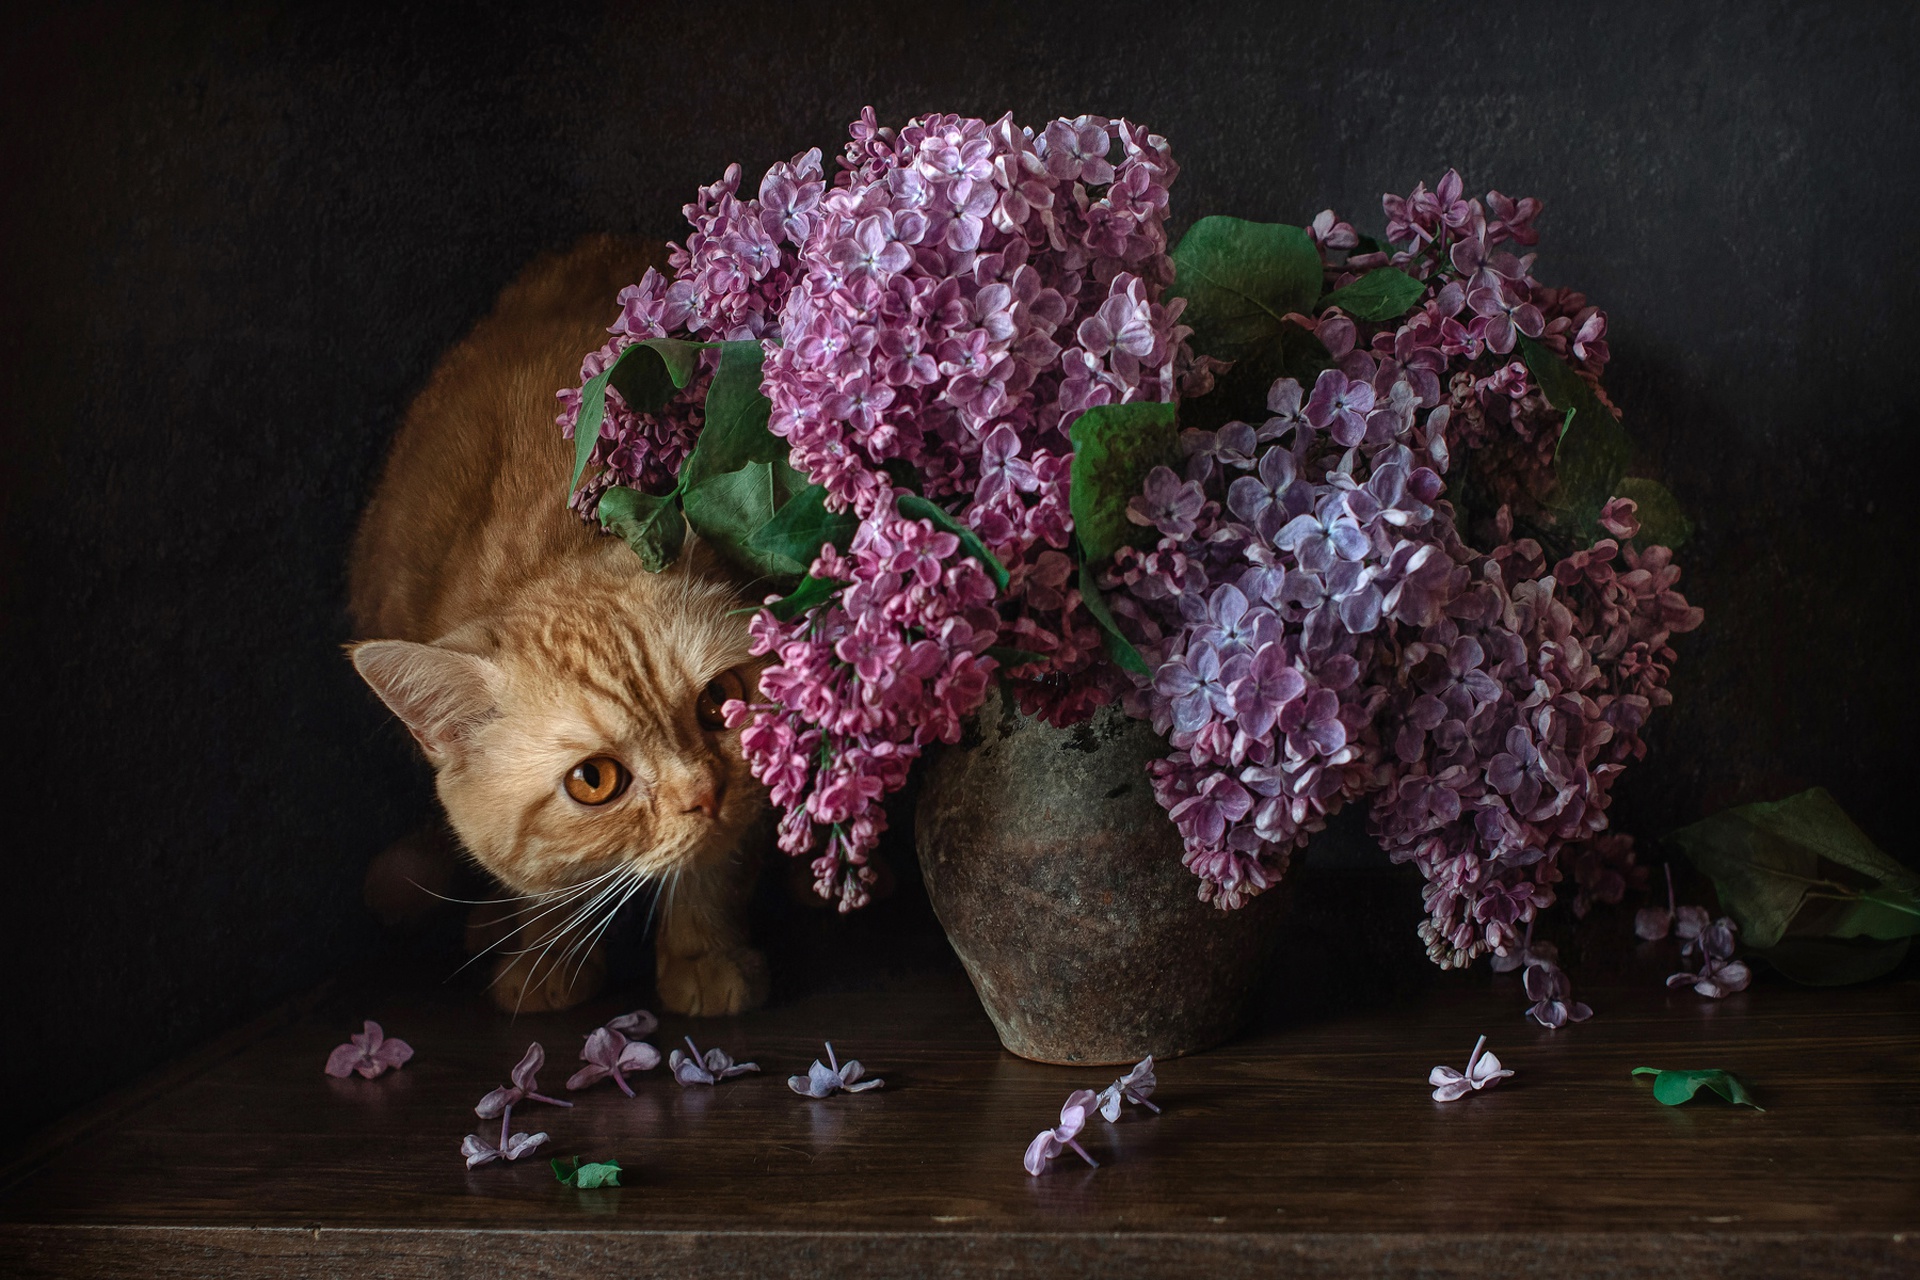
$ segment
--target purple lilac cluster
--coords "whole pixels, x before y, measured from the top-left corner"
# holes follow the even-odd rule
[[[682,210],[693,228],[684,245],[669,246],[670,279],[653,269],[619,294],[621,313],[606,344],[585,358],[580,372],[583,383],[606,370],[626,347],[644,339],[670,337],[694,341],[779,340],[779,311],[798,273],[797,252],[809,235],[826,186],[817,147],[767,170],[754,198],[740,199],[741,167],[730,165],[719,182],[700,188],[697,199]],[[703,423],[705,396],[718,355],[703,351],[699,374],[657,414],[636,413],[609,387],[600,441],[591,457],[593,478],[574,494],[571,505],[585,518],[593,518],[601,494],[616,483],[654,493],[671,486]],[[556,421],[571,439],[582,401],[578,387],[558,392],[563,408]]]
[[[1627,762],[1645,753],[1640,734],[1652,709],[1669,701],[1670,636],[1702,620],[1673,587],[1679,572],[1667,547],[1623,545],[1638,532],[1631,501],[1609,503],[1601,522],[1612,535],[1553,560],[1534,537],[1515,536],[1513,504],[1502,501],[1468,543],[1446,481],[1467,450],[1486,451],[1499,474],[1549,466],[1560,420],[1514,353],[1520,334],[1542,341],[1594,385],[1606,359],[1605,316],[1576,294],[1543,288],[1506,245],[1534,243],[1535,200],[1465,200],[1451,171],[1434,190],[1384,198],[1389,238],[1410,245],[1389,259],[1427,288],[1404,320],[1373,326],[1333,310],[1308,320],[1333,361],[1308,388],[1287,377],[1272,384],[1265,421],[1186,433],[1186,475],[1156,469],[1129,514],[1161,535],[1152,550],[1122,549],[1102,583],[1153,672],[1127,698],[1175,748],[1151,769],[1157,798],[1180,828],[1202,898],[1232,908],[1273,884],[1298,846],[1348,800],[1371,797],[1371,829],[1395,861],[1413,861],[1427,879],[1422,936],[1434,961],[1449,968],[1514,947],[1533,915],[1553,901],[1564,854],[1606,831],[1610,787]],[[1350,226],[1324,213],[1314,227],[1331,287],[1389,261],[1387,253],[1347,254],[1360,243]],[[1617,840],[1580,876],[1583,900],[1616,901],[1627,880]]]
[[[1178,383],[1195,376],[1176,302],[1161,301],[1172,272],[1163,224],[1175,168],[1165,141],[1128,122],[1088,116],[1033,128],[948,115],[918,118],[897,132],[878,126],[870,109],[855,125],[835,184],[814,204],[764,370],[773,432],[790,442],[792,463],[862,521],[849,553],[825,549],[812,574],[848,584],[833,601],[787,623],[763,613],[754,625],[756,651],[777,657],[761,681],[766,703],[728,706],[754,770],[788,811],[779,838],[790,854],[814,853],[816,886],[846,909],[866,901],[869,854],[886,822],[880,807],[928,742],[958,740],[960,718],[976,708],[999,661],[985,651],[998,644],[1040,655],[1018,670],[1021,705],[1058,723],[1084,717],[1122,687],[1074,583],[1068,491],[1071,421],[1088,406],[1174,399]],[[946,507],[1010,573],[1000,593],[953,533],[899,515],[900,477],[910,472],[920,494]]]

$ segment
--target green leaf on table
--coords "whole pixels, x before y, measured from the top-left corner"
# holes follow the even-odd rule
[[[1321,257],[1309,234],[1301,227],[1209,215],[1194,223],[1172,253],[1176,276],[1168,294],[1188,300],[1180,322],[1192,327],[1191,347],[1198,353],[1226,360],[1240,360],[1277,346],[1286,314],[1309,313],[1321,293],[1324,278]]]
[[[795,590],[783,598],[763,606],[757,605],[732,611],[736,613],[757,612],[760,607],[766,607],[779,621],[788,622],[813,607],[827,603],[839,592],[850,584],[844,580],[818,578],[810,575],[803,578]]]
[[[685,525],[678,494],[652,495],[626,487],[614,486],[602,495],[597,508],[598,519],[608,531],[622,538],[641,559],[643,567],[652,572],[662,572],[676,560],[684,543]]]
[[[1102,562],[1125,544],[1152,545],[1159,536],[1153,528],[1132,523],[1127,516],[1128,503],[1142,491],[1147,475],[1157,466],[1180,467],[1181,456],[1175,406],[1169,403],[1135,402],[1127,404],[1096,406],[1080,414],[1068,432],[1074,448],[1070,478],[1070,507],[1076,533],[1089,561]]]
[[[788,443],[768,430],[772,402],[762,393],[763,349],[757,340],[719,343],[719,363],[706,395],[704,420],[696,445],[680,469],[681,488],[688,491],[719,475],[739,470],[752,462],[785,463],[790,455]]]
[[[1803,985],[1822,986],[1850,985],[1878,978],[1896,969],[1908,954],[1912,939],[1906,936],[1885,941],[1859,938],[1807,937],[1788,936],[1772,947],[1749,953],[1766,961],[1789,980]]]
[[[620,1179],[622,1168],[617,1159],[603,1162],[584,1162],[581,1157],[576,1156],[564,1159],[554,1158],[549,1162],[559,1182],[581,1189],[596,1189],[609,1186],[618,1187],[622,1185]]]
[[[710,476],[684,494],[687,522],[702,539],[747,572],[783,579],[795,578],[807,572],[809,565],[781,551],[768,551],[755,547],[753,539],[806,482],[782,460],[776,462],[754,461],[734,470]]]
[[[1396,319],[1406,314],[1425,292],[1426,284],[1395,267],[1381,267],[1371,271],[1352,283],[1330,293],[1320,299],[1317,310],[1337,307],[1355,319],[1377,323]]]
[[[845,552],[859,526],[859,519],[851,510],[829,511],[825,504],[827,489],[821,485],[811,485],[799,491],[779,509],[773,518],[754,533],[748,544],[757,553],[782,556],[810,568],[823,546],[830,543]]]
[[[1566,415],[1555,458],[1556,487],[1548,502],[1561,525],[1587,541],[1601,535],[1598,513],[1617,492],[1631,454],[1631,443],[1623,427],[1601,403],[1591,387],[1570,365],[1538,341],[1521,335],[1517,348],[1528,370],[1550,405]]]
[[[1624,477],[1615,485],[1613,497],[1632,499],[1636,504],[1636,515],[1641,527],[1634,541],[1641,546],[1661,545],[1677,549],[1691,537],[1692,526],[1674,495],[1657,481],[1638,477]]]
[[[980,562],[986,569],[998,589],[1004,590],[1010,579],[1008,571],[971,529],[961,524],[948,512],[926,498],[913,494],[902,494],[896,499],[899,513],[909,519],[930,521],[935,528],[955,535],[959,540],[963,551]]]
[[[1146,661],[1136,648],[1121,632],[1100,591],[1090,562],[1082,561],[1079,575],[1079,587],[1083,603],[1103,631],[1105,646],[1110,657],[1122,668],[1143,676],[1150,674]]]
[[[1714,881],[1722,907],[1738,921],[1747,945],[1764,950],[1775,946],[1792,931],[1803,936],[1869,937],[1883,941],[1920,934],[1920,875],[1879,850],[1824,788],[1814,788],[1778,802],[1752,804],[1724,810],[1674,833],[1671,839],[1697,868]]]
[[[610,385],[620,393],[631,409],[652,414],[664,406],[675,390],[686,387],[697,367],[698,351],[710,344],[690,343],[673,339],[660,338],[641,341],[623,349],[610,366],[582,386],[582,401],[575,428],[576,461],[567,492],[576,491],[600,436],[605,413],[605,392]]]
[[[1050,661],[1048,655],[1015,647],[995,645],[986,649],[986,656],[994,659],[1000,663],[1001,667],[1007,669]]]
[[[1694,1070],[1665,1070],[1648,1067],[1633,1068],[1632,1075],[1654,1075],[1653,1094],[1657,1101],[1669,1106],[1676,1106],[1690,1101],[1704,1086],[1730,1103],[1752,1107],[1756,1110],[1765,1110],[1756,1104],[1739,1080],[1729,1073],[1718,1069]]]

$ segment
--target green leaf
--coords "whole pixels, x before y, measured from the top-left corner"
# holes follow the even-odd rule
[[[1079,587],[1083,603],[1104,633],[1105,646],[1110,657],[1122,668],[1144,676],[1151,674],[1144,658],[1135,647],[1120,631],[1100,591],[1090,562],[1082,561],[1079,575]]]
[[[557,1179],[561,1182],[582,1189],[596,1189],[608,1186],[619,1187],[622,1168],[617,1160],[602,1162],[583,1162],[580,1156],[565,1159],[553,1158],[550,1164]]]
[[[719,343],[720,360],[706,397],[704,421],[694,449],[681,466],[680,479],[682,490],[691,490],[715,476],[736,471],[753,462],[786,463],[790,451],[786,441],[772,434],[768,426],[772,404],[762,392],[763,349],[757,340]]]
[[[810,567],[824,545],[830,543],[844,551],[859,527],[859,519],[850,511],[830,512],[824,503],[828,492],[823,485],[811,485],[799,491],[777,511],[773,519],[760,527],[749,540],[749,547],[760,554],[784,556],[804,567]]]
[[[1677,549],[1691,537],[1692,527],[1675,496],[1657,481],[1636,477],[1624,477],[1615,487],[1613,496],[1631,499],[1636,503],[1640,529],[1634,541],[1641,546],[1662,545]]]
[[[1382,267],[1371,271],[1352,283],[1328,294],[1319,301],[1318,310],[1336,307],[1355,319],[1370,322],[1385,322],[1405,315],[1426,291],[1425,283],[1394,267]]]
[[[1750,953],[1766,961],[1791,981],[1805,985],[1820,986],[1850,985],[1880,977],[1898,967],[1908,954],[1912,938],[1902,937],[1888,941],[1803,937],[1787,937],[1771,948]]]
[[[1048,655],[1015,647],[995,645],[988,648],[986,656],[993,658],[1001,664],[1002,668],[1008,669],[1021,666],[1049,662]]]
[[[1073,444],[1069,496],[1075,531],[1089,560],[1100,563],[1125,544],[1152,545],[1159,536],[1152,528],[1133,524],[1127,517],[1128,503],[1141,491],[1147,476],[1157,466],[1179,467],[1181,455],[1174,404],[1135,401],[1128,404],[1099,406],[1086,410],[1073,422],[1069,434]]]
[[[1719,1069],[1696,1070],[1665,1070],[1648,1067],[1633,1068],[1633,1075],[1655,1075],[1653,1090],[1655,1099],[1668,1107],[1680,1105],[1692,1099],[1702,1087],[1708,1088],[1730,1103],[1747,1106],[1764,1111],[1752,1099],[1740,1081],[1729,1073]]]
[[[954,534],[959,540],[963,551],[983,564],[994,581],[997,589],[1005,589],[1009,581],[1009,573],[972,530],[962,525],[942,508],[923,497],[913,494],[901,494],[897,501],[897,510],[908,519],[928,519],[937,529]]]
[[[1836,900],[1872,908],[1860,915],[1848,911],[1839,927],[1873,929],[1876,922],[1920,921],[1902,910],[1920,884],[1920,875],[1881,852],[1823,788],[1815,788],[1778,802],[1754,804],[1728,809],[1674,833],[1671,838],[1694,865],[1714,881],[1722,907],[1739,922],[1746,944],[1763,950],[1777,945],[1809,905]],[[1875,893],[1872,899],[1836,876],[1864,879]],[[1872,933],[1868,936],[1903,936],[1920,930],[1902,926],[1903,932]],[[1831,924],[1817,932],[1832,933]]]
[[[1324,278],[1321,257],[1310,236],[1300,227],[1246,221],[1232,217],[1208,216],[1193,224],[1174,251],[1175,279],[1169,294],[1188,299],[1181,321],[1194,329],[1191,344],[1196,352],[1227,360],[1240,360],[1277,346],[1286,314],[1309,312],[1320,295]]]
[[[644,567],[651,572],[662,572],[676,560],[684,542],[685,526],[678,494],[651,495],[629,488],[616,486],[603,493],[597,508],[598,519],[607,530],[622,538],[639,556]]]
[[[612,364],[582,386],[582,401],[575,428],[576,460],[568,492],[576,490],[600,435],[604,419],[606,389],[611,384],[636,412],[654,413],[664,406],[675,390],[683,387],[690,381],[697,366],[697,352],[708,345],[663,338],[643,340],[622,350]]]
[[[755,461],[735,470],[714,475],[687,491],[684,497],[687,522],[703,540],[748,572],[779,578],[794,578],[804,574],[809,566],[782,552],[757,549],[752,538],[775,517],[777,512],[805,482],[783,462]]]
[[[817,578],[808,574],[795,590],[784,598],[764,606],[782,622],[790,621],[809,609],[828,602],[840,591],[851,584],[843,580]],[[762,606],[753,606],[749,608],[733,611],[738,613],[755,612]]]
[[[1607,501],[1617,493],[1631,455],[1631,442],[1623,428],[1573,368],[1536,340],[1520,335],[1517,348],[1529,372],[1552,407],[1567,414],[1555,458],[1556,487],[1549,503],[1562,527],[1586,541],[1601,535],[1598,516]]]

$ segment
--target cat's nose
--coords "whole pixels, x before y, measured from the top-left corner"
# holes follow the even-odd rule
[[[724,782],[717,777],[710,776],[693,786],[684,812],[688,814],[699,813],[710,819],[716,819],[724,790]]]

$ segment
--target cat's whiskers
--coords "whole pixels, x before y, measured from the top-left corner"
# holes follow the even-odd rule
[[[566,988],[570,994],[600,937],[609,927],[633,896],[646,886],[650,878],[635,868],[630,873],[630,883],[617,901],[604,912],[598,924],[578,938],[559,962],[562,966],[577,953],[579,958]]]
[[[509,902],[532,898],[544,903],[543,909],[529,919],[520,920],[498,938],[472,955],[449,976],[450,980],[476,961],[489,954],[510,940],[516,939],[535,924],[579,899],[623,869],[617,866],[591,879],[558,889],[504,899],[498,901]],[[513,955],[523,954],[533,947],[502,953]],[[490,905],[486,901],[474,905]]]

